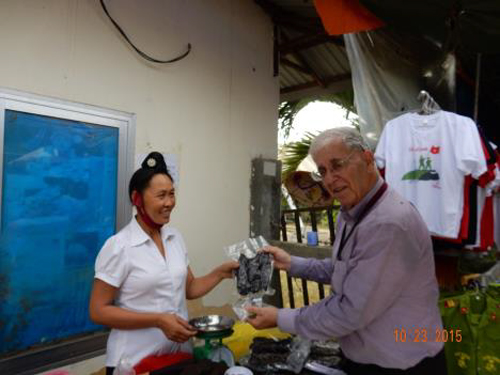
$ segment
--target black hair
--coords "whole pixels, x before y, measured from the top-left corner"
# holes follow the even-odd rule
[[[142,194],[144,190],[148,187],[149,183],[155,174],[164,174],[168,176],[173,183],[173,179],[169,172],[164,159],[161,153],[157,152],[151,152],[143,161],[140,168],[134,173],[130,180],[129,187],[129,198],[132,202],[132,194],[134,190]]]

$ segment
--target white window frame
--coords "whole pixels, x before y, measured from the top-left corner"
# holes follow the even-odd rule
[[[135,129],[136,119],[135,114],[57,99],[8,89],[0,88],[0,216],[2,211],[3,166],[5,119],[5,110],[11,110],[47,116],[105,126],[119,128],[118,161],[118,168],[116,200],[116,231],[125,226],[131,218],[132,210],[128,195],[128,181],[134,170]]]

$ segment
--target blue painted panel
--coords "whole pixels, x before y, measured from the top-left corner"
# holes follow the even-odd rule
[[[101,329],[89,321],[88,314],[88,301],[93,278],[95,257],[106,239],[115,232],[119,129],[115,128],[60,119],[39,115],[7,110],[5,116],[3,179],[0,245],[0,354],[26,349],[35,345]]]

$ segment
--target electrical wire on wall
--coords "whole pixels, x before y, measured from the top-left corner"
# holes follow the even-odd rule
[[[186,52],[179,56],[169,60],[159,60],[151,57],[136,47],[129,38],[117,22],[113,19],[108,10],[104,2],[104,0],[100,0],[100,3],[105,13],[110,20],[127,42],[141,57],[150,62],[162,64],[173,63],[181,60],[189,54],[191,50],[191,45],[192,44],[188,43],[187,50]]]

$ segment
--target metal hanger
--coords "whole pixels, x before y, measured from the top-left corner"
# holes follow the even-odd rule
[[[427,91],[423,90],[421,90],[417,97],[417,100],[421,103],[422,103],[421,107],[418,113],[422,115],[429,115],[441,110],[440,106],[437,103]]]

